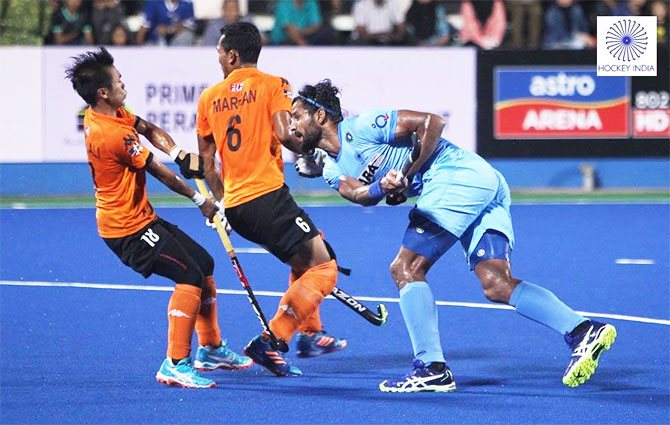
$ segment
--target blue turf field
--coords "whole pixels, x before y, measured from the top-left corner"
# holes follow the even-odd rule
[[[383,394],[376,389],[380,380],[406,373],[411,366],[411,346],[397,303],[386,301],[390,316],[387,326],[375,328],[333,299],[325,301],[321,309],[327,331],[350,340],[345,352],[309,360],[292,359],[306,372],[304,378],[276,378],[258,366],[242,371],[213,373],[218,385],[214,390],[185,390],[157,384],[153,377],[165,354],[167,291],[157,291],[24,286],[9,285],[19,281],[171,286],[170,282],[160,277],[145,279],[124,267],[96,235],[94,209],[0,210],[0,350],[1,424],[14,423],[478,423],[670,423],[670,205],[515,205],[512,209],[518,244],[512,258],[516,276],[547,287],[578,311],[662,319],[662,324],[609,318],[620,334],[613,348],[602,356],[600,368],[588,383],[574,390],[563,386],[560,379],[571,355],[559,335],[508,310],[450,306],[438,307],[443,345],[459,389],[451,394]],[[353,295],[397,298],[387,267],[397,251],[405,227],[408,208],[306,207],[338,252],[341,264],[354,269],[353,276],[340,278],[339,286]],[[459,247],[455,247],[435,266],[429,277],[437,301],[487,303],[473,274],[466,267]],[[183,228],[212,253],[217,261],[215,275],[220,289],[241,290],[216,233],[205,227],[195,208],[158,208],[159,215]],[[244,295],[219,294],[219,319],[231,347],[240,350],[261,329]],[[284,291],[287,279],[287,268],[268,254],[239,253],[239,258],[255,291]],[[259,301],[269,317],[274,313],[279,298],[260,295]],[[638,265],[615,264],[616,259],[651,259],[654,264]],[[252,248],[249,243],[233,236],[236,248]]]

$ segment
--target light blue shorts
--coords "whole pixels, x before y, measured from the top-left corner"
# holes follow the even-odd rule
[[[495,230],[505,235],[509,241],[510,249],[514,247],[514,237],[510,211],[511,200],[509,188],[503,176],[477,155],[468,152],[456,161],[449,158],[445,160],[437,159],[422,176],[423,187],[415,207],[421,214],[460,239],[466,252],[468,261],[486,230]]]

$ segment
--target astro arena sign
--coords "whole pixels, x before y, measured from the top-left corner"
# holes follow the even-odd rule
[[[627,138],[630,134],[630,81],[628,77],[598,77],[594,68],[561,66],[543,67],[500,66],[495,68],[494,94],[494,134],[497,139],[548,139],[569,138],[573,139],[608,138]]]

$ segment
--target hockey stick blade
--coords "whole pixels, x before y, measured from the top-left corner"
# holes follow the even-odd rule
[[[353,297],[337,287],[332,289],[331,295],[346,305],[361,316],[374,325],[381,326],[387,322],[388,312],[384,304],[377,304],[378,314],[376,314]]]

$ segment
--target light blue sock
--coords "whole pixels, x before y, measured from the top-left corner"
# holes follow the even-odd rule
[[[445,362],[441,346],[438,325],[437,307],[431,290],[427,282],[420,281],[408,282],[399,292],[400,296],[400,306],[412,343],[415,358],[422,360],[426,364],[433,362]]]
[[[514,289],[510,296],[509,304],[515,307],[518,313],[528,318],[551,328],[563,334],[570,332],[578,325],[587,319],[577,313],[566,305],[555,296],[551,291],[529,282],[523,281]]]

